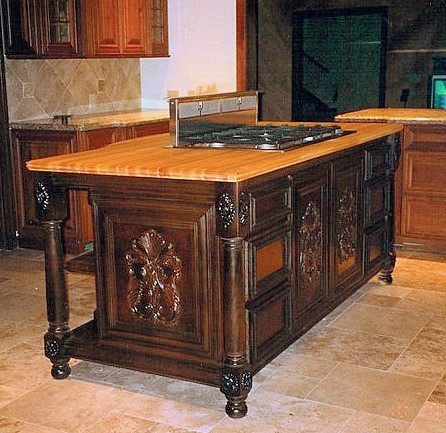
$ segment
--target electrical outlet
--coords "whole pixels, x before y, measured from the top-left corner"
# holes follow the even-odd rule
[[[105,89],[106,83],[104,79],[98,79],[97,83],[98,85],[98,92],[105,92]]]

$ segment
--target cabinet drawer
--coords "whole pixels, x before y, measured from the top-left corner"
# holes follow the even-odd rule
[[[278,221],[282,217],[291,213],[291,187],[289,178],[285,178],[278,181],[265,183],[253,189],[250,194],[251,206],[251,230],[257,229],[265,224],[274,225],[274,221]]]
[[[439,193],[446,194],[446,153],[436,152],[415,152],[407,152],[404,158],[404,186],[407,192]]]
[[[388,146],[384,141],[381,145],[377,145],[372,148],[365,151],[365,179],[368,180],[377,177],[385,175],[388,170],[389,171],[391,158],[389,144]]]
[[[291,230],[287,232],[264,238],[254,240],[248,243],[248,257],[249,269],[248,269],[250,285],[249,289],[250,295],[250,300],[266,292],[276,285],[290,277],[291,273]]]
[[[259,359],[272,352],[272,346],[279,345],[286,339],[291,331],[291,295],[289,287],[286,286],[276,291],[272,296],[265,296],[248,306],[248,311],[250,335],[250,346],[251,362],[254,363]]]
[[[376,271],[376,267],[380,267],[383,259],[385,258],[388,239],[388,234],[385,219],[382,223],[377,225],[366,231],[364,238],[364,267],[366,275],[370,275]]]
[[[442,197],[405,197],[403,200],[403,215],[405,215],[402,228],[403,235],[418,237],[438,239],[446,239],[446,200]]]
[[[376,181],[365,186],[365,227],[373,224],[384,217],[389,212],[390,206],[390,184],[386,181]]]

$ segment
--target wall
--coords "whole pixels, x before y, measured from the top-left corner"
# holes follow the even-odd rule
[[[235,21],[236,15],[235,0],[169,0],[169,47],[170,57],[163,59],[141,59],[141,72],[142,106],[146,108],[167,108],[166,98],[170,97],[236,91],[236,32]]]
[[[388,6],[388,44],[385,107],[401,107],[400,97],[402,89],[408,88],[410,92],[407,107],[427,107],[428,76],[432,68],[432,58],[436,56],[446,56],[446,17],[444,0],[421,0],[417,2],[408,2],[404,0],[329,0],[323,3],[319,0],[304,0],[297,2],[290,0],[259,0],[259,42],[258,53],[259,61],[258,78],[259,88],[267,91],[263,97],[263,118],[271,120],[278,119],[291,120],[292,70],[292,16],[295,11]]]
[[[166,97],[232,91],[236,88],[235,0],[169,0],[169,58],[125,59],[90,59],[6,60],[6,76],[10,122],[42,118],[50,118],[55,114],[84,114],[141,108],[167,108]]]
[[[82,59],[14,60],[6,59],[6,76],[9,117],[9,121],[28,120],[42,118],[50,118],[56,114],[83,114],[139,108],[141,103],[140,72],[139,59]]]

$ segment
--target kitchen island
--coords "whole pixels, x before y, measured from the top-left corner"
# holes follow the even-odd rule
[[[393,180],[398,158],[398,136],[403,126],[395,124],[345,124],[344,129],[357,131],[331,140],[288,151],[171,148],[168,134],[135,139],[90,151],[29,161],[27,167],[36,173],[36,209],[44,231],[47,302],[49,329],[45,336],[45,354],[51,360],[53,378],[62,379],[70,374],[69,359],[73,357],[219,386],[227,400],[226,411],[234,419],[247,413],[246,399],[251,388],[253,375],[379,271],[382,283],[390,283],[395,259],[393,248]],[[67,216],[67,191],[73,189],[87,190],[94,215],[97,304],[93,320],[73,330],[69,326],[68,288],[65,282],[62,237],[63,223]]]
[[[446,253],[446,232],[444,228],[446,224],[446,176],[444,168],[446,164],[446,110],[442,109],[406,108],[378,108],[376,109],[366,109],[338,115],[335,120],[343,122],[366,122],[399,123],[404,125],[401,149],[401,163],[396,173],[395,228],[396,245],[408,250],[419,250],[427,252]]]

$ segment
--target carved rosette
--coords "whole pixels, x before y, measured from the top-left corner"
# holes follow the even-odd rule
[[[350,188],[345,187],[339,197],[337,214],[338,218],[337,237],[338,244],[337,249],[337,254],[339,262],[343,262],[353,257],[356,251],[356,243],[357,235],[356,231],[357,221],[357,215],[356,196],[355,191]]]
[[[304,213],[301,218],[301,224],[299,232],[299,262],[301,279],[311,284],[319,280],[321,275],[322,257],[322,227],[321,212],[317,205],[313,200],[308,203]]]
[[[216,208],[219,216],[222,222],[224,228],[228,228],[233,222],[235,217],[236,211],[236,206],[230,194],[225,192],[220,195]]]
[[[125,257],[129,278],[128,301],[132,313],[141,319],[152,323],[173,326],[179,318],[181,310],[181,302],[177,286],[182,274],[181,261],[175,253],[173,245],[165,240],[162,235],[155,230],[149,230],[140,237],[132,241],[131,247],[126,253]]]

